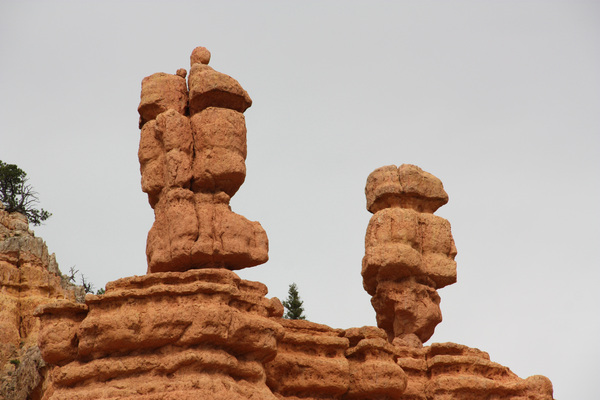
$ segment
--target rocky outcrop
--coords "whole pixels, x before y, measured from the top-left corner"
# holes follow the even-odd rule
[[[68,299],[72,301],[83,298],[83,289],[69,283],[67,279],[61,275],[54,254],[49,254],[46,244],[29,229],[27,218],[20,213],[7,213],[0,204],[0,368],[0,397],[7,399],[25,399],[42,383],[47,370],[46,365],[41,358],[37,345],[40,326],[39,320],[34,316],[34,310],[40,305],[52,302],[58,299]]]
[[[46,380],[50,367],[43,360],[38,346],[32,346],[22,349],[15,358],[11,359],[11,363],[5,365],[4,370],[0,377],[0,398],[6,400],[36,400],[41,399],[43,392],[47,389]]]
[[[283,336],[283,327],[270,317],[281,314],[283,310],[279,301],[266,299],[267,287],[261,283],[241,280],[234,272],[224,269],[201,269],[181,272],[156,273],[138,277],[125,278],[108,284],[104,295],[86,295],[86,305],[77,305],[67,302],[44,305],[38,312],[44,327],[40,335],[40,345],[45,361],[60,366],[52,373],[52,385],[43,398],[76,400],[91,399],[247,399],[251,398],[276,399],[267,386],[264,364],[275,357],[277,350],[277,340]]]
[[[396,362],[398,354],[396,349],[387,342],[385,331],[374,327],[364,327],[360,328],[351,328],[345,331],[344,337],[348,338],[350,346],[346,353],[350,366],[350,387],[343,399],[399,399],[407,384],[407,377],[405,373]]]
[[[253,222],[231,211],[229,201],[245,180],[246,128],[243,113],[252,103],[249,96],[236,80],[209,67],[210,53],[203,47],[194,50],[190,58],[191,66],[187,87],[185,81],[186,71],[181,69],[174,75],[159,73],[144,78],[139,108],[141,133],[139,156],[142,178],[142,190],[148,194],[149,201],[155,212],[155,222],[148,235],[147,248],[148,272],[184,271],[196,268],[225,268],[233,270],[262,264],[268,260],[268,240],[265,232],[258,222]]]
[[[234,272],[224,269],[201,269],[184,272],[155,273],[140,277],[125,278],[108,284],[104,295],[87,295],[85,304],[63,301],[41,306],[38,311],[43,327],[39,338],[44,360],[56,366],[51,375],[51,386],[45,393],[45,399],[195,399],[200,398],[223,399],[324,399],[348,399],[399,398],[406,385],[406,375],[396,362],[396,350],[387,342],[385,333],[380,328],[370,327],[340,330],[306,321],[282,320],[283,308],[278,300],[265,298],[268,289],[261,283],[242,280]]]
[[[333,329],[327,326],[302,320],[290,320],[280,319],[279,323],[284,327],[284,335],[278,342],[278,349],[276,357],[266,365],[267,377],[267,384],[278,397],[284,399],[373,399],[382,398],[397,399],[406,386],[406,376],[395,360],[395,350],[387,341],[384,331],[374,327],[352,328],[347,330]]]
[[[278,350],[275,359],[267,364],[267,385],[281,398],[294,398],[301,397],[310,399],[325,395],[329,398],[339,399],[348,390],[349,382],[349,363],[344,354],[349,346],[349,340],[343,337],[343,331],[330,328],[330,327],[302,320],[286,320],[282,319],[278,321],[284,328],[284,335],[278,342]]]
[[[109,282],[104,295],[87,295],[85,304],[64,300],[40,306],[35,313],[42,320],[39,341],[43,359],[54,366],[43,400],[123,399],[134,400],[240,399],[305,400],[430,400],[471,399],[552,400],[552,384],[538,375],[524,380],[490,359],[485,352],[450,342],[423,347],[441,320],[439,289],[456,281],[455,249],[449,222],[432,214],[449,200],[440,180],[414,165],[380,167],[367,178],[367,209],[374,214],[367,229],[362,272],[364,287],[372,296],[378,327],[338,329],[308,321],[282,319],[283,307],[278,298],[268,299],[266,285],[240,279],[232,270],[260,264],[267,259],[267,237],[261,226],[232,212],[228,202],[245,180],[246,132],[243,113],[252,101],[237,81],[208,67],[210,52],[198,47],[192,54],[190,75],[186,86],[187,71],[181,69],[175,74],[156,74],[144,79],[139,109],[141,132],[139,155],[143,190],[147,193],[156,218],[147,241],[148,274]]]
[[[474,400],[487,398],[494,399],[552,400],[553,387],[550,381],[544,376],[533,376],[526,379],[521,379],[506,367],[491,361],[488,354],[480,350],[453,343],[435,343],[430,346],[418,348],[395,342],[395,347],[399,354],[398,363],[408,375],[408,385],[402,397],[403,400],[444,400],[449,399]]]

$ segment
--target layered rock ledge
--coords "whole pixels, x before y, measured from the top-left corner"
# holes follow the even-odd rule
[[[406,386],[406,375],[397,363],[395,350],[382,330],[372,327],[341,330],[306,321],[282,320],[283,308],[278,299],[266,299],[267,290],[264,284],[240,279],[234,272],[224,269],[201,269],[184,272],[155,273],[139,277],[124,278],[108,284],[104,295],[87,295],[85,305],[64,301],[40,306],[37,312],[43,326],[40,336],[42,355],[47,362],[58,366],[52,371],[51,384],[43,399],[63,400],[104,399],[255,399],[370,399],[379,396],[397,397]]]
[[[60,366],[52,374],[52,386],[44,398],[61,399],[189,399],[206,398],[223,399],[274,398],[265,383],[264,362],[274,358],[277,348],[277,339],[283,335],[283,328],[268,317],[282,309],[277,300],[270,301],[264,297],[267,291],[263,284],[242,280],[233,272],[223,269],[203,269],[180,273],[166,272],[122,279],[108,284],[104,295],[87,295],[84,308],[69,302],[46,305],[39,308],[38,312],[44,327],[40,335],[43,359]]]

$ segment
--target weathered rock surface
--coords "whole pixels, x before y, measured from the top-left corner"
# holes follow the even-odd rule
[[[344,333],[344,337],[348,338],[350,346],[346,353],[350,367],[350,385],[349,390],[343,399],[400,399],[406,387],[407,381],[406,374],[397,363],[397,350],[388,342],[384,331],[374,327],[348,328]]]
[[[68,303],[59,303],[42,306],[39,311],[44,327],[39,336],[44,359],[59,366],[52,374],[52,387],[44,397],[53,399],[251,399],[276,399],[267,386],[264,364],[274,358],[277,352],[277,340],[283,336],[283,327],[271,317],[281,314],[281,303],[264,298],[267,288],[261,283],[241,280],[234,272],[224,269],[201,269],[184,272],[155,273],[139,277],[125,278],[108,284],[104,296],[88,295],[84,306]]]
[[[448,221],[431,214],[449,200],[439,179],[413,165],[403,165],[398,168],[394,166],[381,167],[369,175],[365,189],[368,210],[374,213],[369,223],[365,240],[365,254],[362,271],[364,286],[368,293],[373,296],[372,303],[377,313],[378,326],[387,331],[390,342],[393,338],[414,335],[423,343],[433,335],[436,324],[441,322],[440,298],[436,290],[456,281],[455,247]]]
[[[407,345],[400,340],[396,340],[394,344],[399,355],[398,363],[408,375],[408,385],[402,397],[403,400],[441,400],[452,399],[471,400],[486,399],[553,400],[553,390],[551,382],[545,377],[541,376],[533,376],[526,379],[521,379],[506,367],[491,361],[488,354],[480,350],[453,343],[435,343],[428,347],[416,348]]]
[[[38,346],[30,346],[20,351],[17,357],[13,359],[14,363],[5,365],[0,378],[0,398],[4,400],[36,400],[41,399],[43,393],[46,389],[47,385],[46,379],[50,369],[46,362],[43,360]]]
[[[69,283],[60,273],[54,254],[49,254],[46,244],[30,230],[25,216],[18,213],[7,213],[0,203],[0,369],[0,399],[24,399],[28,396],[34,396],[33,392],[41,387],[47,370],[46,365],[41,358],[37,344],[40,327],[39,320],[33,315],[36,307],[60,299],[68,299],[72,301],[83,298],[83,290]]]
[[[139,109],[141,132],[139,155],[142,178],[142,190],[148,194],[149,201],[155,212],[155,222],[148,235],[147,248],[148,272],[184,271],[196,268],[225,268],[233,270],[258,265],[268,260],[268,239],[261,225],[232,212],[229,206],[230,199],[244,182],[246,174],[246,128],[243,113],[251,104],[251,99],[236,80],[209,67],[210,53],[204,48],[197,48],[192,52],[190,73],[188,77],[189,92],[184,80],[185,71],[180,69],[176,75],[160,73],[144,78]]]
[[[436,343],[424,348],[421,344],[431,337],[437,324],[441,322],[440,298],[437,289],[456,282],[455,248],[449,222],[432,214],[449,200],[439,179],[413,165],[403,165],[398,168],[393,166],[381,167],[369,175],[365,189],[368,210],[374,213],[367,228],[362,272],[364,287],[372,296],[372,304],[376,311],[378,326],[386,331],[388,340],[392,343],[397,363],[407,375],[407,386],[400,398],[404,400],[495,399],[552,400],[552,385],[546,377],[535,376],[522,380],[507,368],[491,361],[485,352],[454,343]]]
[[[352,328],[347,330],[334,329],[327,326],[302,320],[292,320],[281,319],[277,321],[284,327],[284,336],[278,342],[277,356],[266,365],[267,377],[267,384],[279,398],[288,399],[398,399],[406,385],[406,375],[396,362],[394,347],[387,342],[385,332],[375,327]]]
[[[278,341],[278,351],[274,360],[267,364],[267,383],[272,390],[282,398],[295,398],[299,397],[311,399],[321,397],[325,394],[329,398],[340,398],[349,388],[349,364],[344,354],[349,345],[348,339],[344,338],[342,330],[336,330],[326,326],[302,320],[291,320],[279,319],[278,322],[285,328],[283,337]]]
[[[370,327],[344,331],[306,321],[293,321],[282,319],[283,308],[278,300],[265,298],[268,289],[261,283],[242,280],[233,272],[225,269],[199,269],[185,272],[154,273],[139,277],[125,278],[108,284],[104,295],[86,295],[86,304],[61,301],[41,306],[38,310],[43,326],[39,339],[44,360],[56,366],[51,375],[51,386],[45,393],[45,399],[238,399],[317,398],[346,399],[397,398],[406,385],[406,375],[395,361],[395,351],[382,329]]]

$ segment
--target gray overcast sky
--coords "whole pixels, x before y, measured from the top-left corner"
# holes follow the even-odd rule
[[[65,273],[74,265],[99,287],[114,279],[146,273],[145,240],[154,215],[141,189],[137,151],[139,137],[137,108],[142,77],[188,67],[191,49],[202,44],[212,51],[211,67],[237,78],[255,102],[245,115],[248,129],[247,180],[232,201],[232,210],[262,224],[270,239],[270,262],[239,273],[244,278],[267,283],[271,296],[285,298],[289,283],[297,282],[309,319],[335,327],[375,325],[374,313],[359,275],[369,214],[365,209],[364,184],[369,173],[381,165],[413,163],[442,179],[451,201],[436,213],[451,222],[458,252],[459,282],[441,290],[443,319],[430,342],[453,341],[482,349],[522,377],[540,373],[553,380],[557,400],[600,398],[597,381],[600,331],[600,251],[600,3],[596,1],[368,1],[291,2],[15,1],[0,1],[0,159],[23,167],[53,218],[35,232],[46,241]]]

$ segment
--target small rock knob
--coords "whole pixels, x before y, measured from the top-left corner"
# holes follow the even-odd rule
[[[192,52],[190,58],[190,66],[192,66],[197,63],[208,65],[211,57],[211,54],[209,50],[204,47],[196,47]]]

